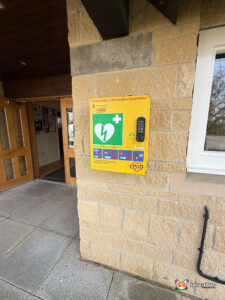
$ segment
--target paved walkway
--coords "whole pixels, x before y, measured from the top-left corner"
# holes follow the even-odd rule
[[[0,193],[0,300],[35,300],[39,299],[52,300],[121,300],[127,299],[132,300],[174,300],[189,299],[178,294],[143,282],[114,271],[81,261],[79,250],[79,228],[77,212],[76,188],[69,186],[61,185],[40,181],[33,181]]]

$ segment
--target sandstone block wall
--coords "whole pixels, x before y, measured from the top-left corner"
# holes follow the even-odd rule
[[[196,267],[202,231],[204,204],[209,206],[210,216],[202,268],[207,273],[225,278],[225,178],[220,176],[186,174],[186,155],[192,105],[192,95],[194,83],[198,36],[201,23],[206,27],[215,23],[215,13],[219,13],[219,22],[216,18],[216,25],[225,23],[225,16],[214,8],[216,1],[209,1],[213,7],[213,17],[205,5],[200,6],[200,1],[190,0],[184,1],[179,13],[177,25],[173,25],[146,0],[131,0],[130,17],[130,34],[135,35],[147,32],[152,32],[152,43],[151,66],[77,76],[73,77],[74,120],[76,129],[75,146],[78,192],[78,207],[80,223],[81,257],[173,287],[175,279],[183,280],[187,278],[192,282],[207,282],[197,275]],[[136,94],[151,94],[151,106],[148,171],[146,176],[131,175],[90,170],[89,118],[89,97],[123,96]],[[102,41],[94,25],[78,0],[68,0],[69,38],[71,48],[81,45]],[[225,287],[218,284],[215,289],[189,288],[189,292],[212,299],[224,299]]]

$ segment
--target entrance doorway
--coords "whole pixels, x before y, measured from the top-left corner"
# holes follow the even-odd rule
[[[62,129],[61,115],[60,100],[42,101],[36,101],[32,102],[33,118],[34,125],[35,130],[36,146],[38,156],[39,178],[54,181],[65,182],[64,158],[63,154]]]
[[[0,100],[0,190],[10,187],[23,182],[37,178],[59,182],[64,182],[67,184],[76,184],[75,156],[74,149],[74,130],[73,119],[72,98],[63,98],[59,99],[37,99],[27,100],[23,102],[10,102],[8,99]]]

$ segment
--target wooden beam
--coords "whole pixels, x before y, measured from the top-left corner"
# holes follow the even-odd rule
[[[67,98],[72,96],[70,95],[56,95],[54,96],[37,97],[21,98],[8,98],[9,100],[9,102],[14,103],[18,103],[23,102],[30,103],[35,101],[35,102],[52,101],[57,101],[61,99],[62,98]],[[1,102],[1,98],[0,100]]]
[[[25,98],[46,97],[57,96],[72,95],[72,79],[70,74],[64,74],[66,75],[52,76],[48,77],[36,78],[20,80],[15,81],[3,82],[4,93],[5,97],[16,98]]]
[[[179,5],[182,0],[147,0],[152,4],[164,15],[175,25],[177,21],[178,11]]]
[[[129,0],[94,0],[96,1],[90,0],[81,0],[83,4],[89,15],[92,19],[103,39],[104,40],[125,36],[129,34]]]

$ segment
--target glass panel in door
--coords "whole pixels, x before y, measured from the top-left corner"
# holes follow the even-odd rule
[[[14,174],[13,170],[12,159],[10,158],[6,158],[8,159],[4,159],[4,163],[5,169],[6,179],[9,180],[13,179],[14,178]]]
[[[2,150],[6,150],[9,149],[9,142],[8,131],[7,127],[6,118],[5,109],[2,107],[0,107],[0,136],[1,148]]]
[[[15,110],[14,113],[14,126],[16,137],[17,147],[20,148],[24,146],[23,139],[22,127],[21,123],[20,110]]]
[[[66,108],[67,120],[68,139],[68,145],[69,149],[74,149],[74,130],[73,117],[73,113],[72,108]]]

